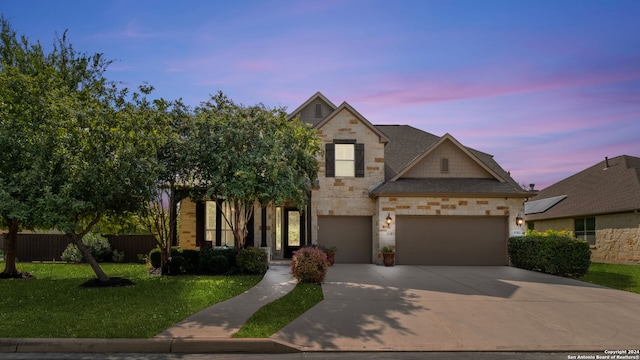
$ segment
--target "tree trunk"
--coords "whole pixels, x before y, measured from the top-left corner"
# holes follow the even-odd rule
[[[9,226],[9,231],[5,239],[4,250],[5,268],[0,277],[16,277],[20,275],[18,271],[16,266],[17,252],[17,237],[19,229],[19,223],[17,219],[7,219]]]
[[[108,281],[109,277],[103,271],[87,247],[82,242],[82,237],[77,234],[67,234],[68,237],[70,237],[71,241],[76,245],[83,255],[85,259],[91,267],[97,277],[99,281],[104,282]]]

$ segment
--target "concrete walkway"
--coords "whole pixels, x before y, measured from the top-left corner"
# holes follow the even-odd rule
[[[289,292],[295,287],[296,281],[291,275],[288,265],[272,264],[262,280],[255,286],[238,296],[207,308],[187,318],[156,336],[155,339],[169,338],[192,339],[214,339],[229,338],[243,326],[252,314],[265,305],[281,297]]]
[[[293,344],[302,351],[594,351],[602,352],[607,349],[640,349],[640,295],[593,285],[575,280],[508,267],[394,266],[336,264],[330,269],[323,285],[324,300],[270,338],[279,342]]]

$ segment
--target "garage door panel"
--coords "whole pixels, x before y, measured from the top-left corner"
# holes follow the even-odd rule
[[[465,217],[443,216],[398,216],[396,228],[396,260],[397,264],[450,265],[508,265],[507,245],[508,233],[506,217]]]
[[[318,237],[317,244],[325,246],[336,246],[338,250],[335,257],[336,263],[371,263],[372,253],[372,221],[370,216],[318,216]]]

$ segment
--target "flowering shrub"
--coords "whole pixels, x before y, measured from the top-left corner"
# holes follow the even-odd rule
[[[291,262],[291,271],[294,277],[295,277],[301,282],[315,283],[318,284],[322,283],[326,275],[327,269],[329,265],[326,254],[322,249],[315,247],[304,247],[294,253]]]

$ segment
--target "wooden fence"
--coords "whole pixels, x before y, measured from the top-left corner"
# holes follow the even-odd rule
[[[42,261],[61,261],[60,257],[70,242],[66,236],[58,234],[19,234],[17,242],[17,258],[19,262]],[[150,250],[156,247],[157,243],[152,235],[105,235],[111,245],[112,250],[116,250],[125,254],[125,262],[138,262],[138,254],[148,254]],[[4,239],[5,234],[0,234],[0,245],[4,250]]]

